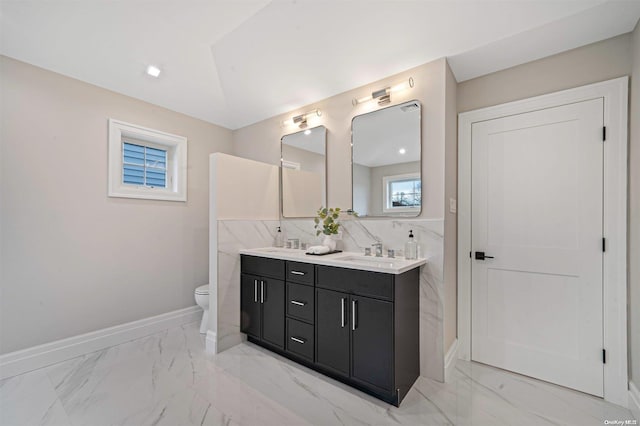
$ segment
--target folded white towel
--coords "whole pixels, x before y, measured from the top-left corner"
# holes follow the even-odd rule
[[[325,254],[330,252],[330,248],[326,246],[320,245],[316,246],[312,246],[307,249],[306,253],[311,254]]]

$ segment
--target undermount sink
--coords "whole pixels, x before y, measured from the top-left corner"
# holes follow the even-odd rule
[[[391,268],[396,267],[406,262],[406,261],[402,259],[390,258],[379,257],[357,256],[348,256],[336,259],[335,260],[337,261],[368,265],[379,267],[384,267]]]

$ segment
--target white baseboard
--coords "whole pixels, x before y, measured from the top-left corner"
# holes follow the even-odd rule
[[[634,416],[636,420],[640,420],[640,393],[639,389],[635,386],[633,382],[629,382],[629,400],[628,407]]]
[[[444,382],[446,383],[450,382],[451,377],[455,368],[458,356],[457,351],[458,353],[458,345],[459,347],[458,339],[455,339],[445,356],[445,363]]]
[[[217,333],[211,330],[208,330],[206,334],[205,345],[205,349],[206,353],[210,355],[214,355],[217,354]]]
[[[178,326],[200,320],[202,313],[202,309],[196,306],[171,312],[68,338],[5,354],[0,356],[0,379],[10,377],[113,346],[156,333],[171,327]]]

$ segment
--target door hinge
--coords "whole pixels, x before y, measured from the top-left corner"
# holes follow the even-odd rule
[[[602,352],[602,360],[603,364],[606,364],[606,349],[603,349]]]
[[[606,250],[606,240],[603,236],[602,241],[602,252],[605,252]]]
[[[601,140],[606,141],[606,127],[603,127],[602,130],[602,137],[603,139]]]

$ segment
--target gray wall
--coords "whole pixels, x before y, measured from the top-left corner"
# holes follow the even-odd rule
[[[326,156],[289,145],[282,146],[282,158],[285,160],[296,162],[301,165],[301,170],[324,174],[326,166]]]
[[[457,213],[450,212],[449,205],[449,199],[457,199],[457,100],[457,83],[451,69],[447,65],[445,107],[446,114],[445,129],[445,179],[444,234],[444,286],[445,290],[444,313],[444,349],[446,353],[454,342],[457,336]]]
[[[630,170],[629,185],[629,307],[629,355],[630,379],[638,388],[640,384],[640,22],[633,33],[633,71],[631,81],[630,112],[630,138],[629,161]]]
[[[626,34],[508,69],[459,83],[457,90],[457,111],[462,112],[566,89],[631,74],[631,34]]]
[[[0,354],[194,305],[193,288],[208,282],[208,154],[217,151],[231,152],[231,132],[208,123],[4,57],[0,57],[0,172],[0,234]],[[113,198],[107,198],[107,121],[109,117],[188,137],[188,199],[187,203]]]
[[[363,217],[369,214],[369,210],[371,194],[370,188],[371,186],[371,173],[369,167],[358,164],[353,164],[353,210]]]

